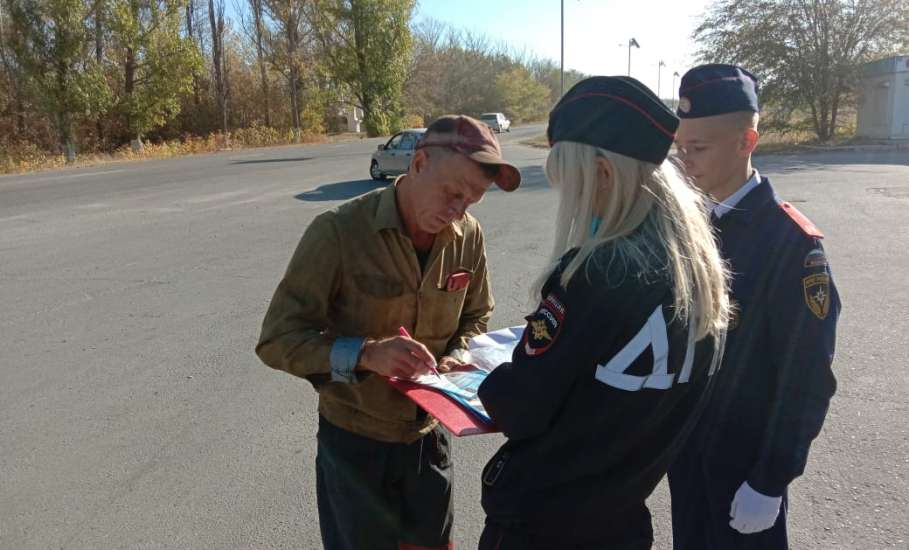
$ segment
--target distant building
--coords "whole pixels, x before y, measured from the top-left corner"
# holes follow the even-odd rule
[[[897,56],[864,65],[859,89],[858,107],[857,136],[880,139],[909,139],[909,56]]]
[[[344,131],[356,133],[361,133],[361,124],[363,120],[363,111],[359,107],[349,106],[344,106],[340,110],[338,115]]]

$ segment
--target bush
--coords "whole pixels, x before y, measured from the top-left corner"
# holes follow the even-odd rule
[[[277,145],[294,142],[287,139],[287,135],[275,128],[262,126],[256,124],[248,128],[241,128],[231,133],[231,143],[238,146],[247,147],[259,147]]]
[[[11,142],[0,143],[0,173],[11,173],[34,170],[46,167],[56,167],[65,165],[65,160],[62,155],[48,152],[32,143],[15,141]]]
[[[402,120],[402,126],[405,128],[419,128],[424,127],[424,121],[422,116],[414,114],[410,114],[405,116]]]
[[[303,130],[299,134],[292,129],[282,130],[264,126],[254,125],[253,127],[240,129],[225,136],[219,132],[200,137],[186,134],[182,139],[163,141],[145,141],[140,151],[133,151],[131,144],[125,144],[110,153],[79,155],[73,165],[87,165],[113,161],[139,159],[168,158],[196,154],[215,152],[229,148],[261,147],[301,143],[319,143],[327,140],[324,135]],[[45,151],[37,145],[26,142],[0,143],[0,173],[14,173],[56,168],[67,166],[63,155]]]
[[[391,130],[388,118],[384,113],[378,112],[373,112],[366,115],[363,122],[368,136],[373,137],[388,135]]]
[[[308,103],[301,113],[301,123],[303,134],[323,134],[325,130],[323,117],[324,111],[320,105],[315,105],[312,103]]]

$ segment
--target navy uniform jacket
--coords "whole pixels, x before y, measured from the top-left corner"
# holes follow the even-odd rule
[[[694,453],[705,477],[716,480],[718,490],[733,491],[745,480],[758,492],[770,496],[781,496],[790,482],[803,473],[812,440],[818,435],[837,385],[831,367],[834,354],[835,328],[841,305],[820,240],[822,233],[796,209],[778,199],[766,177],[731,210],[715,222],[723,257],[727,259],[733,272],[732,297],[738,312],[729,329],[724,357],[709,406],[685,451],[686,458]]]
[[[674,316],[672,285],[666,267],[643,274],[613,256],[612,244],[598,248],[565,289],[558,283],[561,270],[574,254],[570,252],[542,289],[542,301],[536,312],[529,316],[522,341],[517,347],[510,362],[496,368],[479,388],[479,396],[489,414],[508,439],[483,470],[483,503],[487,515],[495,521],[523,524],[543,530],[548,525],[611,533],[624,529],[623,510],[636,508],[646,513],[644,501],[659,482],[702,410],[711,379],[707,374],[720,363],[712,338],[703,339],[689,350],[690,327]]]

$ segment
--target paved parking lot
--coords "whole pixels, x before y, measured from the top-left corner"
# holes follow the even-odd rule
[[[369,155],[378,140],[350,143],[254,150],[0,178],[0,334],[0,548],[14,550],[54,548],[320,548],[314,490],[315,395],[304,382],[262,366],[252,353],[266,304],[301,233],[316,214],[378,185],[365,179]],[[909,265],[909,153],[903,152],[844,152],[758,158],[757,165],[779,190],[827,233],[825,244],[844,303],[835,368],[840,384],[824,431],[815,445],[806,475],[792,486],[792,548],[870,550],[909,547]],[[484,225],[497,304],[492,327],[518,324],[531,305],[527,290],[549,254],[556,196],[543,180],[541,165],[547,151],[519,145],[519,139],[541,132],[539,127],[519,129],[503,137],[506,155],[523,169],[526,184],[515,194],[492,191],[473,211]],[[478,473],[501,439],[485,435],[456,441],[456,541],[459,548],[473,548],[482,525]],[[668,500],[663,486],[652,499],[658,548],[669,548]]]

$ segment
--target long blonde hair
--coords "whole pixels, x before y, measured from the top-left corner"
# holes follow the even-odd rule
[[[685,323],[693,315],[698,341],[708,335],[719,336],[725,329],[729,320],[728,273],[717,249],[708,220],[704,196],[686,182],[675,166],[667,161],[659,165],[644,162],[606,150],[575,142],[558,142],[553,146],[546,163],[546,175],[551,185],[560,190],[561,198],[557,219],[553,263],[535,287],[540,288],[565,253],[574,248],[580,249],[562,272],[560,282],[564,288],[587,262],[594,250],[606,242],[614,245],[613,261],[623,262],[629,274],[646,274],[668,269],[674,288],[674,314]],[[594,212],[598,189],[598,158],[605,158],[613,168],[613,178],[604,212]],[[591,234],[591,222],[598,213],[602,220],[595,234]]]

